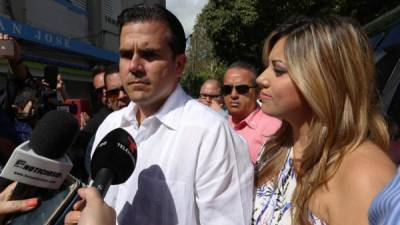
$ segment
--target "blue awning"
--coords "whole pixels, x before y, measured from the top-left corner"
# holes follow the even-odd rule
[[[44,45],[49,47],[61,49],[85,55],[103,60],[114,62],[118,62],[119,58],[118,54],[115,52],[100,48],[94,46],[90,44],[72,39],[63,35],[51,32],[41,29],[9,19],[5,17],[0,16],[0,32],[9,34],[9,35]]]

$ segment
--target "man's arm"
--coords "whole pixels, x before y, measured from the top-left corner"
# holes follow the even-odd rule
[[[250,224],[251,220],[253,193],[253,176],[254,170],[249,156],[246,143],[230,129],[228,124],[221,121],[212,125],[208,131],[206,136],[202,143],[202,149],[200,150],[199,165],[197,171],[195,196],[196,194],[196,201],[199,211],[199,220],[202,225],[215,224],[246,225]]]

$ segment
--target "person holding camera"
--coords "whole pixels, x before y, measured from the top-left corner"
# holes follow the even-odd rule
[[[34,85],[34,81],[27,68],[23,63],[23,60],[20,48],[16,40],[7,34],[0,33],[0,57],[8,60],[10,71],[7,75],[5,88],[0,90],[0,123],[1,127],[0,136],[0,164],[5,163],[13,150],[21,141],[18,137],[14,122],[15,114],[12,106],[18,93],[25,88]],[[26,104],[22,107],[25,108]]]

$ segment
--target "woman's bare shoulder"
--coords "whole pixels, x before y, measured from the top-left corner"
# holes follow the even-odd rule
[[[330,183],[331,190],[329,212],[330,216],[335,222],[337,218],[340,224],[368,224],[367,215],[369,206],[376,194],[392,179],[396,172],[395,165],[385,152],[377,146],[371,142],[366,141],[351,152],[345,155],[341,164],[337,172],[334,176]]]
[[[339,168],[337,175],[338,175],[338,180],[341,184],[346,185],[351,185],[355,187],[355,188],[364,187],[364,190],[370,188],[374,188],[374,186],[381,186],[385,184],[395,175],[396,171],[395,165],[386,153],[380,148],[376,145],[369,141],[365,141],[353,151],[348,153],[343,159],[342,163]]]

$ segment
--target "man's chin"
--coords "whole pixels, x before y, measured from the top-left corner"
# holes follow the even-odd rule
[[[228,107],[228,110],[230,114],[241,114],[242,113],[240,108],[236,107]]]
[[[146,93],[138,91],[137,91],[135,92],[134,92],[130,94],[129,93],[129,97],[130,101],[137,102],[139,102],[146,101],[148,98],[146,94]]]

